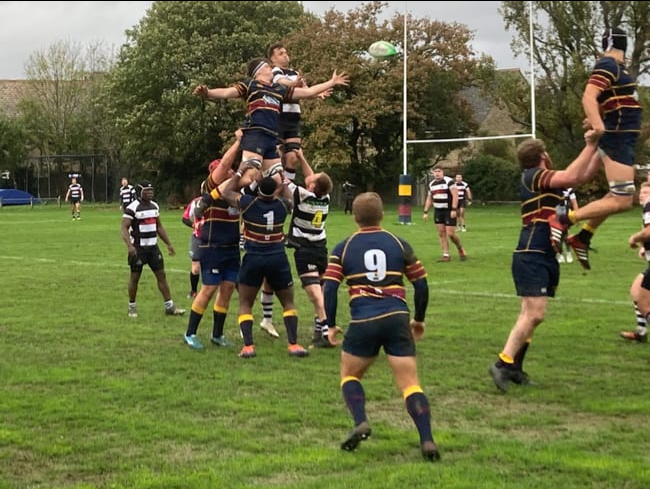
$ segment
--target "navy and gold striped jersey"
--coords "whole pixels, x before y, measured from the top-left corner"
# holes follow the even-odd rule
[[[289,206],[283,199],[275,198],[270,200],[251,195],[242,195],[239,199],[239,205],[244,226],[245,250],[249,253],[265,254],[276,253],[285,253],[284,234],[283,227],[289,212]]]
[[[406,241],[379,227],[369,227],[361,229],[337,245],[332,252],[324,277],[325,282],[332,281],[337,285],[345,280],[349,289],[351,322],[362,321],[395,314],[409,314],[409,309],[407,305],[403,277],[413,282],[427,278],[426,271],[415,255],[412,248]],[[336,302],[327,305],[328,320],[335,321],[336,311]]]
[[[289,87],[276,83],[269,85],[250,78],[249,80],[237,83],[233,85],[239,91],[239,97],[245,99],[246,103],[247,122],[245,128],[256,129],[261,129],[277,136],[277,131],[282,103],[290,100],[293,93],[293,87]]]
[[[591,73],[588,84],[594,85],[603,91],[597,96],[606,132],[640,132],[642,115],[642,110],[637,97],[637,81],[623,64],[619,64],[613,57],[605,56],[599,59]]]
[[[520,188],[522,227],[516,251],[535,252],[540,252],[554,255],[550,235],[549,217],[554,213],[557,205],[564,201],[563,189],[550,188],[550,181],[554,171],[536,167],[524,170],[521,177]]]
[[[199,237],[203,245],[222,247],[239,246],[240,229],[239,228],[239,218],[240,214],[239,209],[230,205],[224,200],[220,198],[211,201],[209,206],[204,210],[202,223]],[[219,186],[214,183],[210,175],[202,184],[208,193]]]

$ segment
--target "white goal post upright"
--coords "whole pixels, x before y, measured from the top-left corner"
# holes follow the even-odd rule
[[[407,152],[408,144],[437,143],[507,139],[536,137],[535,94],[534,60],[533,51],[533,2],[529,0],[529,42],[530,76],[531,120],[531,132],[527,134],[518,134],[478,137],[438,139],[408,140],[407,135],[407,74],[408,46],[407,42],[408,22],[407,1],[404,1],[404,28],[403,51],[403,150],[403,171],[399,178],[398,197],[398,219],[400,224],[411,224],[412,184],[412,176],[408,174],[408,163]]]

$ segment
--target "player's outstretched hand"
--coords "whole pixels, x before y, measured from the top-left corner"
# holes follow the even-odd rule
[[[201,84],[195,87],[192,93],[193,95],[198,96],[204,99],[208,97],[208,89],[207,85]]]

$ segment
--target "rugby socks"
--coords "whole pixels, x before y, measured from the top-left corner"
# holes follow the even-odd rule
[[[201,320],[205,312],[205,308],[197,305],[195,300],[192,305],[188,322],[188,328],[187,326],[186,336],[190,336],[196,334]]]
[[[513,370],[514,366],[514,359],[508,355],[502,352],[498,355],[498,359],[495,365],[499,368],[505,368]]]
[[[292,345],[297,343],[297,333],[298,323],[297,310],[293,309],[283,311],[283,319],[287,333],[288,344]]]
[[[314,319],[314,337],[324,337],[328,336],[328,329],[327,319],[320,319],[316,316]]]
[[[269,292],[264,290],[261,291],[260,301],[262,306],[263,318],[265,320],[272,321],[273,299],[273,292]]]
[[[215,305],[213,311],[213,329],[212,338],[218,338],[223,336],[225,322],[227,314],[227,309],[224,307]]]
[[[636,318],[637,328],[643,328],[643,329],[647,328],[647,319],[639,309],[636,301],[634,301],[634,309]]]
[[[200,276],[199,274],[194,274],[190,271],[190,276],[191,292],[195,294],[196,293],[197,293],[198,284]]]
[[[351,376],[349,376],[342,379],[341,386],[342,395],[348,409],[354,420],[354,425],[357,426],[367,420],[365,409],[365,393],[363,387],[358,378]]]
[[[528,339],[517,352],[513,360],[514,361],[514,365],[517,370],[523,370],[523,361],[529,346],[531,342],[531,339]]]
[[[582,228],[577,235],[577,239],[582,243],[586,245],[589,245],[594,234],[596,229],[592,227],[585,223]]]
[[[253,314],[241,314],[238,318],[239,327],[244,341],[244,345],[247,346],[253,345]]]
[[[405,401],[407,411],[414,422],[419,434],[421,444],[428,441],[433,441],[430,418],[430,406],[427,398],[419,385],[413,385],[403,391],[403,397]]]

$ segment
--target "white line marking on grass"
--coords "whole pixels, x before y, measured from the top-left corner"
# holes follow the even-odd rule
[[[519,296],[512,294],[497,293],[479,292],[462,290],[444,289],[436,288],[434,292],[450,295],[458,295],[480,297],[498,299],[518,299]],[[599,299],[585,298],[568,298],[557,297],[553,298],[550,298],[551,301],[598,304],[613,305],[628,305],[631,303],[631,299],[627,301]],[[428,282],[431,287],[445,282]]]

